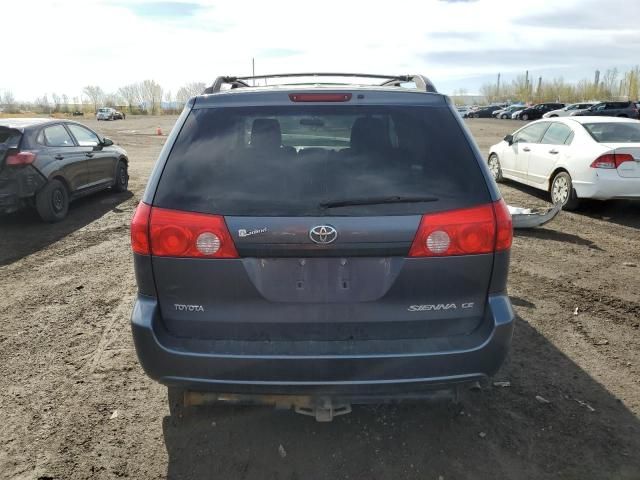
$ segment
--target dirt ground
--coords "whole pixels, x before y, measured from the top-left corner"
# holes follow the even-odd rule
[[[136,361],[128,323],[136,289],[129,247],[128,224],[165,137],[153,136],[158,125],[168,134],[176,117],[134,117],[114,122],[84,121],[125,147],[130,154],[131,194],[105,193],[73,203],[67,221],[45,226],[31,212],[0,218],[0,418],[0,478],[21,479],[193,478],[238,479],[640,479],[640,202],[588,203],[579,213],[563,213],[545,228],[517,233],[512,252],[510,292],[518,317],[512,351],[495,380],[511,382],[509,386],[467,392],[458,406],[450,403],[355,407],[353,413],[323,425],[294,413],[254,407],[206,408],[177,423],[167,414],[165,389],[147,378]],[[513,121],[472,120],[468,122],[483,152],[519,124]],[[512,183],[500,185],[508,203],[523,206],[546,204],[546,195]]]

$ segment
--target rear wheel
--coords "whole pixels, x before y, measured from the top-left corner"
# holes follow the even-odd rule
[[[554,178],[552,182],[550,192],[552,203],[556,205],[560,204],[563,210],[575,210],[579,205],[580,201],[576,194],[575,190],[573,189],[571,177],[567,172],[559,172]]]
[[[113,190],[117,192],[123,192],[127,190],[128,186],[128,178],[129,180],[127,164],[121,160],[118,164],[116,169],[116,173],[114,183]]]
[[[69,197],[68,192],[65,186],[61,181],[55,179],[50,181],[47,185],[36,194],[36,208],[41,219],[47,222],[57,222],[63,220],[67,215],[69,204]]]
[[[488,162],[489,169],[493,177],[496,182],[501,182],[503,179],[501,168],[498,156],[495,153],[490,155]]]
[[[521,117],[521,119],[525,121],[529,120],[529,115],[527,114],[523,114]]]

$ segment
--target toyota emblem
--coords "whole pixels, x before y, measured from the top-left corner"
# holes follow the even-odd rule
[[[312,228],[309,233],[309,237],[314,243],[319,244],[329,244],[335,241],[338,235],[337,230],[333,227],[329,225],[319,225]]]

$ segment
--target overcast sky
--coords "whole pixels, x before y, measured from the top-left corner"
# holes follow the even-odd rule
[[[384,2],[339,0],[294,1],[214,0],[166,1],[130,0],[1,0],[3,58],[0,76],[0,90],[10,89],[19,100],[30,100],[47,92],[79,96],[84,85],[95,84],[110,92],[127,83],[152,78],[174,93],[184,83],[195,81],[211,82],[217,75],[251,74],[251,57],[255,57],[257,74],[305,71],[339,71],[385,73],[423,73],[430,77],[440,91],[450,93],[460,87],[472,92],[501,72],[506,81],[528,68],[532,76],[561,77],[570,81],[593,76],[593,70],[617,67],[621,70],[640,63],[640,0],[433,0]]]

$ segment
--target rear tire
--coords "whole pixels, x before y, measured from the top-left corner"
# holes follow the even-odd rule
[[[127,165],[124,161],[120,160],[116,168],[116,172],[114,182],[114,186],[112,187],[115,192],[123,192],[127,191],[128,187],[128,182],[129,178],[128,173],[128,169]]]
[[[503,177],[499,160],[498,156],[494,153],[489,156],[488,163],[489,169],[493,177],[496,182],[502,182]]]
[[[43,188],[36,194],[36,210],[43,221],[51,223],[57,222],[62,220],[67,216],[69,205],[69,195],[66,186],[59,180],[53,179]]]
[[[521,117],[522,120],[527,121],[529,120],[529,115],[527,114],[523,114]]]
[[[577,209],[580,203],[580,201],[572,185],[572,181],[571,177],[567,172],[561,171],[555,175],[551,184],[550,191],[551,200],[554,205],[560,204],[562,209],[570,211]]]

